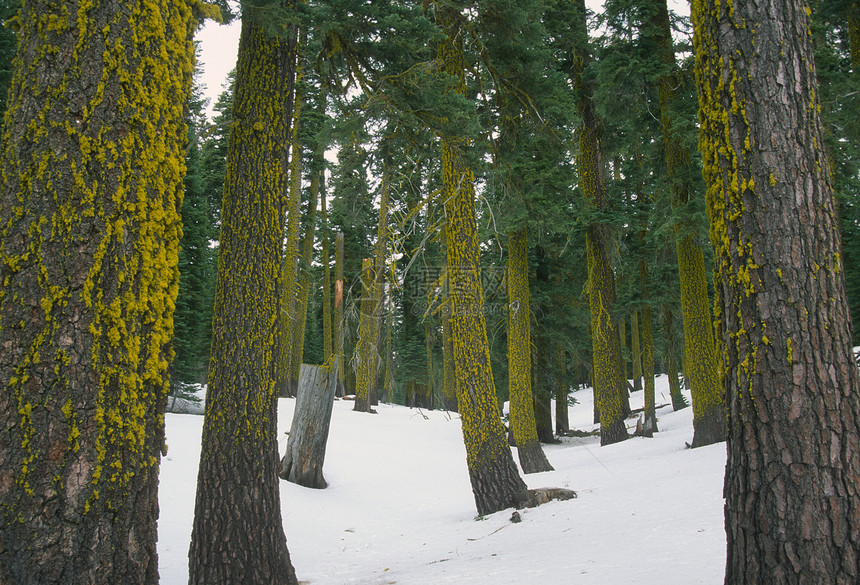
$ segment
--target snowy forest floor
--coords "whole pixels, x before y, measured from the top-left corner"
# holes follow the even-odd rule
[[[380,404],[376,415],[353,412],[351,401],[335,401],[324,469],[329,488],[317,491],[281,481],[280,488],[284,526],[291,556],[300,582],[310,585],[432,585],[455,583],[462,585],[606,585],[686,585],[723,583],[725,556],[722,487],[726,454],[725,443],[691,450],[684,444],[692,440],[691,407],[674,413],[669,405],[657,410],[659,431],[652,440],[638,437],[601,449],[598,437],[563,438],[559,444],[543,446],[555,471],[523,476],[530,488],[563,487],[575,490],[579,498],[521,511],[522,523],[510,523],[512,509],[477,519],[466,464],[458,415]],[[166,427],[169,452],[162,462],[160,486],[159,559],[162,585],[187,584],[187,553],[190,539],[203,417],[168,413]],[[572,394],[578,403],[569,407],[571,429],[592,431],[592,391],[588,387]],[[284,451],[295,400],[279,399],[279,448]],[[666,376],[657,377],[657,405],[670,403]],[[642,391],[631,394],[631,408],[642,407]],[[636,418],[627,421],[632,434]]]

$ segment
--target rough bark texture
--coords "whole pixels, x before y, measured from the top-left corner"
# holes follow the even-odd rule
[[[362,260],[361,285],[361,291],[358,340],[356,346],[357,361],[356,374],[356,392],[353,410],[361,412],[372,412],[370,401],[371,368],[375,368],[376,361],[375,356],[371,356],[373,337],[373,330],[375,323],[372,313],[373,300],[371,296],[374,287],[373,280],[373,261],[369,257]]]
[[[290,139],[284,146],[285,151],[288,143],[290,152],[288,180],[284,186],[285,209],[281,221],[286,220],[286,233],[280,283],[280,306],[278,343],[279,347],[277,356],[276,373],[277,395],[285,397],[294,396],[296,381],[291,376],[291,369],[293,349],[292,334],[297,319],[298,265],[301,223],[301,200],[302,146],[300,140],[300,130],[304,96],[301,91],[296,91],[294,96]],[[295,84],[298,88],[303,76],[301,60],[296,58]]]
[[[330,235],[328,223],[327,204],[327,197],[323,196],[320,200],[321,226],[321,262],[324,269],[322,298],[323,328],[323,356],[325,361],[328,361],[333,355],[332,309],[331,304],[331,278],[330,255]]]
[[[297,392],[301,368],[304,356],[304,349],[308,302],[311,285],[311,265],[313,258],[313,247],[316,231],[315,227],[317,202],[319,198],[321,176],[318,172],[312,176],[309,192],[308,210],[301,245],[301,254],[297,274],[298,286],[294,311],[295,315],[290,330],[291,347],[290,358],[289,379],[292,385],[295,380],[295,387],[291,387],[291,391]]]
[[[446,218],[447,269],[450,289],[451,331],[457,386],[458,402],[472,488],[479,514],[488,514],[513,506],[516,494],[527,488],[516,469],[498,412],[483,310],[483,290],[480,275],[480,250],[478,244],[475,204],[474,175],[463,159],[462,150],[468,146],[462,138],[442,135],[442,155],[443,195]],[[450,90],[465,94],[465,61],[462,42],[462,15],[450,8],[437,6],[437,18],[446,38],[438,43],[438,57],[444,68],[457,82]]]
[[[628,375],[628,369],[627,360],[624,356],[627,349],[627,341],[626,320],[622,317],[617,321],[618,332],[622,358],[621,361],[622,374],[621,375],[627,388],[629,378]]]
[[[643,431],[644,435],[650,437],[657,431],[654,358],[654,344],[652,328],[651,309],[650,305],[644,305],[641,311],[641,330],[642,346],[641,356],[644,381],[644,418]]]
[[[642,380],[643,372],[642,357],[641,338],[639,316],[639,312],[635,310],[631,312],[631,348],[632,364],[633,390],[638,391],[642,389]]]
[[[689,380],[694,413],[694,435],[692,446],[697,447],[725,440],[727,430],[724,391],[720,377],[719,358],[715,343],[712,317],[709,305],[704,255],[695,221],[690,217],[689,204],[695,195],[689,179],[693,170],[690,154],[681,143],[673,114],[673,105],[676,100],[676,89],[679,84],[668,11],[666,0],[655,1],[651,30],[667,72],[657,80],[666,164],[674,201],[679,219],[675,228],[685,345],[685,375]]]
[[[173,310],[178,284],[177,266],[186,130],[183,113],[193,68],[192,2],[147,1],[129,2],[25,1],[16,19],[19,49],[14,68],[3,135],[0,190],[0,481],[0,583],[153,584],[158,582],[156,539],[158,469],[164,442],[164,416]]]
[[[295,43],[270,37],[260,27],[261,13],[247,7],[243,14],[234,96],[234,114],[227,156],[211,356],[194,519],[189,556],[189,583],[193,585],[262,584],[297,584],[283,530],[277,472],[275,368],[277,359],[279,320],[279,279],[281,271],[282,207],[286,169],[283,146],[288,140],[291,109],[286,92],[294,73]]]
[[[281,478],[306,487],[321,489],[327,487],[323,474],[323,467],[337,381],[338,364],[336,358],[332,358],[322,366],[303,364],[300,372],[295,409],[285,454],[280,463],[279,474]]]
[[[671,337],[671,333],[669,333],[670,337],[667,349],[666,362],[666,371],[668,379],[673,410],[677,411],[690,406],[682,393],[681,389],[677,359],[677,347]],[[670,307],[664,307],[664,331],[669,332],[673,332],[674,320],[673,312]]]
[[[860,403],[857,399],[860,386],[851,348],[851,328],[845,294],[829,166],[824,152],[807,4],[796,0],[723,3],[699,0],[693,2],[694,44],[700,101],[701,147],[719,290],[730,419],[725,487],[727,546],[726,584],[768,583],[779,584],[821,583],[852,584],[860,582]]]
[[[532,393],[532,381],[529,288],[528,245],[527,228],[521,228],[510,233],[506,276],[508,288],[508,348],[510,421],[521,467],[525,474],[542,472],[553,470],[542,450],[537,433]]]
[[[611,237],[607,227],[595,222],[588,227],[586,238],[588,277],[587,287],[590,307],[595,403],[595,419],[599,415],[601,427],[601,446],[621,441],[628,437],[624,420],[624,407],[627,391],[624,376],[619,332],[612,315],[616,299],[614,274],[609,249]],[[592,206],[599,210],[607,206],[605,172],[591,90],[584,76],[585,67],[591,56],[587,47],[586,14],[584,0],[575,0],[580,13],[575,26],[580,30],[581,41],[574,49],[574,61],[573,82],[578,94],[577,105],[581,120],[576,161],[581,188]]]
[[[335,395],[342,398],[345,394],[345,380],[347,367],[344,358],[344,277],[343,273],[344,265],[344,234],[339,231],[336,235],[335,265],[334,312],[334,346],[333,351],[341,366],[338,370],[338,383]]]

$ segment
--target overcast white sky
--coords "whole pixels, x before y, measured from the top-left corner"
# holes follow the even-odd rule
[[[212,21],[207,21],[197,33],[196,38],[201,44],[201,50],[200,59],[203,65],[203,72],[201,80],[206,86],[204,95],[210,99],[210,111],[222,89],[228,73],[235,67],[240,29],[240,21],[236,18],[231,25],[221,25]],[[687,3],[683,0],[672,0],[669,5],[677,11],[688,12]],[[586,0],[588,7],[596,11],[601,9],[604,0]]]

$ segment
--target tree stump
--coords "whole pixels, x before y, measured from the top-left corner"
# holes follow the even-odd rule
[[[327,486],[322,471],[333,406],[333,401],[337,383],[338,365],[337,357],[332,357],[322,366],[302,364],[300,372],[295,409],[288,442],[285,454],[281,461],[278,474],[281,478],[306,487],[321,489]]]

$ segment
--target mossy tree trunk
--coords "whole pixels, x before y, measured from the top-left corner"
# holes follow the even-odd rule
[[[458,412],[457,400],[456,379],[453,358],[453,347],[451,333],[451,325],[450,318],[451,314],[450,295],[450,288],[446,271],[443,282],[444,292],[444,303],[440,312],[442,321],[443,365],[443,388],[442,388],[444,407],[447,411]],[[443,254],[448,247],[444,243],[445,239],[444,232],[442,236],[443,242]]]
[[[628,373],[628,366],[626,357],[627,349],[627,340],[626,321],[624,317],[621,317],[617,323],[619,337],[619,341],[621,348],[621,357],[622,379],[624,380],[625,388],[627,388],[629,378]]]
[[[852,350],[851,326],[840,257],[839,229],[828,162],[824,149],[807,3],[796,0],[779,0],[768,5],[768,19],[761,18],[762,8],[756,2],[721,3],[696,0],[692,7],[701,128],[700,143],[718,280],[730,421],[724,494],[727,541],[726,584],[765,582],[779,584],[860,582],[860,444],[860,382]]]
[[[336,392],[336,396],[341,397],[345,396],[345,383],[347,364],[344,359],[344,235],[341,231],[336,234],[335,259],[335,266],[334,309],[333,338],[334,346],[333,351],[340,365],[338,369],[338,380]]]
[[[280,300],[279,333],[277,337],[279,346],[276,368],[277,391],[279,396],[295,396],[295,388],[297,380],[292,379],[292,332],[297,316],[296,309],[298,277],[298,260],[300,252],[301,219],[302,149],[300,138],[300,130],[303,106],[304,92],[300,90],[303,77],[301,59],[296,58],[295,90],[293,100],[293,106],[291,132],[288,144],[290,152],[288,180],[284,184],[286,232],[280,284],[281,291]]]
[[[164,416],[178,275],[177,267],[186,135],[183,106],[190,92],[193,61],[194,2],[139,1],[135,2],[24,2],[17,17],[19,50],[14,65],[4,128],[0,191],[0,453],[0,583],[158,583],[156,538],[158,469],[164,442]]]
[[[569,383],[567,378],[566,353],[564,348],[561,343],[556,343],[555,355],[556,367],[559,374],[556,384],[555,398],[556,402],[555,411],[555,430],[557,435],[562,435],[570,431],[569,415],[568,411],[569,407]]]
[[[594,222],[587,228],[586,243],[588,274],[587,286],[591,316],[591,327],[595,405],[595,418],[599,415],[601,427],[601,446],[628,439],[624,418],[624,406],[627,395],[626,381],[623,376],[623,364],[619,331],[612,314],[616,301],[615,282],[610,253],[611,235],[607,226]],[[574,48],[573,84],[577,93],[577,107],[581,120],[578,132],[578,150],[576,161],[581,189],[594,209],[604,209],[609,206],[605,178],[605,172],[592,96],[592,89],[584,77],[585,68],[590,58],[587,40],[586,12],[584,0],[576,0],[579,12],[575,25],[580,32],[580,41]]]
[[[360,309],[358,339],[356,347],[357,360],[356,373],[356,388],[354,410],[360,412],[373,412],[370,405],[371,368],[375,368],[375,360],[371,359],[373,331],[375,324],[375,319],[372,313],[372,308],[375,301],[372,296],[374,286],[373,267],[373,259],[366,258],[362,260]]]
[[[378,213],[377,232],[377,237],[374,248],[372,291],[372,307],[373,325],[371,341],[371,352],[369,358],[371,359],[370,384],[371,404],[378,405],[378,377],[380,353],[380,338],[383,325],[384,293],[389,235],[388,220],[391,185],[391,166],[386,157],[384,162],[380,189],[380,201]]]
[[[650,438],[657,430],[655,381],[654,346],[651,305],[647,303],[650,295],[645,294],[645,303],[641,309],[641,327],[637,327],[641,334],[641,366],[644,379],[644,412],[643,435]],[[640,260],[640,281],[646,291],[649,286],[649,277],[647,265],[644,260]]]
[[[295,303],[295,318],[290,329],[290,340],[291,344],[289,378],[292,384],[291,389],[293,394],[297,393],[301,367],[304,357],[304,347],[307,322],[308,304],[311,285],[311,273],[315,235],[317,205],[320,194],[320,186],[322,178],[322,172],[314,172],[310,180],[308,210],[301,245],[301,254],[297,274],[298,287]]]
[[[642,381],[643,371],[642,356],[641,337],[639,317],[639,313],[636,309],[631,312],[631,348],[632,364],[633,390],[638,391],[642,389]]]
[[[529,297],[528,237],[526,227],[509,232],[508,239],[509,243],[506,276],[508,288],[508,347],[510,422],[522,471],[527,474],[553,470],[543,451],[537,433],[532,391],[531,344],[531,315]]]
[[[498,411],[483,309],[483,298],[475,205],[474,176],[463,157],[463,151],[469,144],[461,137],[442,135],[441,139],[443,192],[442,198],[445,202],[447,263],[451,312],[450,322],[457,386],[458,402],[471,485],[479,514],[488,514],[513,506],[526,487],[517,470]],[[465,95],[465,60],[463,48],[464,20],[460,13],[450,7],[436,5],[437,21],[446,37],[438,43],[437,52],[443,68],[456,82],[450,90]]]
[[[224,189],[212,349],[194,518],[189,555],[189,583],[213,585],[240,583],[297,585],[283,530],[277,472],[279,463],[276,436],[276,363],[278,358],[279,302],[283,231],[283,207],[286,171],[284,145],[288,143],[292,110],[288,93],[295,73],[296,42],[269,36],[263,29],[261,18],[271,18],[270,13],[244,8],[235,83],[233,123],[230,136]]]
[[[320,200],[321,228],[321,262],[323,266],[323,281],[322,302],[323,324],[323,357],[326,362],[333,356],[333,341],[331,295],[330,236],[328,223],[327,204],[326,198],[324,195]],[[340,368],[344,367],[340,361]]]
[[[667,336],[666,361],[666,371],[668,379],[673,410],[677,411],[690,406],[682,393],[679,378],[678,361],[677,357],[678,349],[674,339],[674,315],[670,307],[664,307],[664,330]]]
[[[675,229],[685,344],[685,376],[689,379],[694,415],[694,434],[692,446],[697,447],[725,440],[727,430],[724,395],[709,303],[703,249],[689,206],[694,194],[689,177],[694,171],[689,151],[682,146],[672,111],[676,96],[676,89],[679,85],[667,5],[665,0],[655,2],[651,29],[667,73],[657,79],[666,164],[675,206],[680,215]]]

